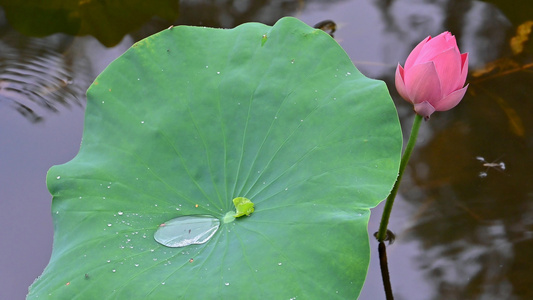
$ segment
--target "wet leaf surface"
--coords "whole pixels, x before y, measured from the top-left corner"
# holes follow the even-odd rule
[[[54,250],[49,265],[30,289],[29,299],[45,296],[68,298],[80,296],[91,298],[213,299],[252,298],[287,299],[292,298],[353,299],[359,294],[365,278],[370,256],[367,229],[369,210],[386,197],[397,175],[401,148],[401,134],[396,111],[384,83],[366,78],[356,69],[340,46],[328,35],[293,18],[283,18],[272,27],[251,22],[231,30],[190,27],[174,27],[139,42],[108,67],[95,81],[89,90],[83,141],[78,155],[71,161],[50,170],[46,181],[53,196],[52,210],[55,226]],[[209,215],[221,221],[218,230],[203,243],[173,248],[158,244],[153,235],[179,217]],[[233,199],[243,197],[253,202],[255,211],[237,219]]]

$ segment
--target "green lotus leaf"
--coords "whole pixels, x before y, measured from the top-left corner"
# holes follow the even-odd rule
[[[55,229],[53,253],[46,269],[30,288],[29,298],[82,299],[352,299],[358,296],[364,281],[369,261],[368,224],[370,209],[387,196],[397,176],[402,142],[396,110],[383,82],[366,78],[356,69],[340,46],[328,35],[293,18],[283,18],[272,27],[256,23],[248,23],[229,30],[181,26],[169,29],[140,41],[109,66],[89,88],[83,140],[79,153],[71,162],[50,168],[47,181],[53,200],[52,207]],[[163,231],[163,240],[177,239],[178,247],[167,247],[153,239],[157,230],[169,223],[182,234],[195,233],[197,243],[183,246],[172,231]],[[254,203],[255,212],[236,219],[233,198],[244,197]],[[194,221],[200,218],[217,217],[221,224]],[[191,217],[169,222],[184,215]]]

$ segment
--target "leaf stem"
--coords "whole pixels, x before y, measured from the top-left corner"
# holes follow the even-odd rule
[[[411,132],[406,148],[402,157],[399,170],[399,174],[393,188],[391,192],[387,198],[381,220],[379,230],[376,237],[379,242],[383,242],[386,238],[386,233],[389,220],[392,209],[394,202],[398,189],[400,183],[406,166],[410,158],[413,149],[415,145],[421,123],[423,117],[417,114],[416,115],[412,127]]]

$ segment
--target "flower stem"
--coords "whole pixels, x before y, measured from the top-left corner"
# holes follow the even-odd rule
[[[389,276],[387,257],[386,251],[386,247],[384,242],[379,242],[378,250],[379,254],[380,262],[380,267],[382,275],[383,285],[384,283],[384,289],[386,297],[386,300],[392,300],[394,299],[390,280],[390,274]]]
[[[412,127],[411,132],[406,148],[402,157],[399,170],[399,174],[393,188],[391,192],[387,198],[381,220],[379,230],[376,237],[379,242],[383,242],[386,238],[387,227],[394,202],[405,168],[410,158],[413,149],[415,145],[421,123],[423,117],[417,114],[416,115]]]

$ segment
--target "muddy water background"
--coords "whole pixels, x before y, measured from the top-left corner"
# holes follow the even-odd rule
[[[136,41],[171,25],[187,24],[229,28],[250,20],[272,24],[282,16],[296,16],[311,26],[329,18],[337,23],[335,38],[346,51],[356,65],[366,76],[386,81],[396,102],[404,131],[408,133],[413,117],[410,106],[398,97],[392,84],[396,63],[403,62],[414,45],[427,36],[450,30],[457,36],[461,51],[470,53],[470,89],[461,104],[452,111],[434,114],[429,122],[422,124],[418,143],[406,173],[391,219],[390,229],[396,233],[397,241],[388,248],[392,287],[397,299],[533,299],[533,129],[533,41],[525,42],[522,52],[512,47],[511,40],[520,24],[533,19],[533,3],[529,1],[489,1],[454,0],[426,1],[418,0],[272,1],[180,1],[180,18],[169,20],[157,18],[138,24],[138,28],[117,40],[56,34],[39,38],[25,36],[13,28],[7,16],[8,1],[0,1],[3,6],[0,15],[0,299],[22,299],[33,280],[42,272],[51,254],[53,231],[50,209],[51,199],[45,184],[45,174],[51,166],[69,161],[78,152],[83,126],[84,92],[98,73]],[[384,299],[377,257],[377,244],[371,239],[372,253],[368,277],[359,299]],[[369,235],[377,231],[382,205],[372,211]],[[484,167],[478,156],[489,162],[505,162],[506,169]]]

